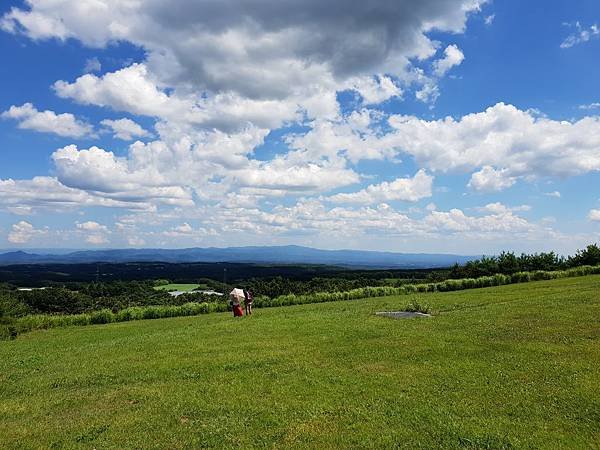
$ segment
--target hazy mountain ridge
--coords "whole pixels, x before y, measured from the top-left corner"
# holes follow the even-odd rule
[[[119,249],[74,251],[66,254],[52,254],[30,253],[23,251],[10,251],[0,254],[0,264],[84,263],[99,262],[169,262],[173,263],[194,262],[234,262],[257,263],[298,264],[327,264],[354,267],[393,268],[415,268],[446,267],[456,263],[463,263],[477,257],[447,254],[405,253],[353,250],[325,250],[291,245],[293,246],[260,246],[217,248],[155,249]]]

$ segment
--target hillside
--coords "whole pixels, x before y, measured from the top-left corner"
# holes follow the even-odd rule
[[[407,302],[406,296],[258,310],[253,317],[235,321],[228,313],[33,332],[0,344],[0,432],[6,448],[35,447],[129,448],[268,447],[335,448],[366,447],[455,448],[589,448],[599,441],[600,334],[597,325],[600,318],[600,275],[449,293],[425,294],[437,314],[432,318],[401,321],[373,316],[375,311],[399,309]]]
[[[192,248],[182,249],[121,249],[76,251],[64,254],[44,253],[31,253],[23,251],[7,251],[0,254],[0,265],[20,264],[81,263],[107,262],[112,263],[135,262],[159,262],[180,263],[203,262],[271,263],[284,264],[322,264],[352,267],[387,268],[418,268],[447,267],[457,263],[461,264],[475,257],[448,254],[404,253],[351,250],[324,250],[298,246],[268,246],[266,247]]]

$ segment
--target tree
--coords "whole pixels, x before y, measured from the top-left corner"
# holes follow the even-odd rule
[[[589,244],[586,249],[582,250],[578,250],[574,256],[570,257],[568,261],[570,266],[574,267],[584,265],[600,265],[600,247],[596,244]]]

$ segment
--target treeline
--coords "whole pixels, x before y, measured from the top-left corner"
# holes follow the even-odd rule
[[[154,290],[154,281],[114,281],[112,282],[69,283],[59,286],[55,286],[27,291],[18,290],[15,286],[5,283],[0,285],[0,318],[5,317],[19,317],[30,314],[80,314],[105,309],[115,312],[128,308],[154,305],[178,306],[191,302],[214,302],[222,298],[194,292],[175,297],[163,290]]]
[[[544,253],[525,254],[517,255],[512,252],[503,252],[497,256],[483,257],[479,259],[468,262],[464,265],[458,265],[453,266],[448,274],[448,278],[452,279],[473,278],[498,274],[510,275],[520,272],[528,272],[540,270],[547,271],[564,270],[570,268],[586,265],[594,266],[600,264],[600,247],[596,244],[591,244],[582,250],[578,250],[575,255],[570,256],[566,258],[558,255],[554,252]]]
[[[278,276],[273,278],[263,279],[253,278],[238,284],[242,287],[260,295],[273,298],[278,296],[291,294],[302,295],[320,292],[332,292],[347,291],[367,287],[386,286],[397,287],[407,283],[440,281],[446,278],[446,272],[430,272],[419,277],[401,278],[395,278],[393,273],[378,272],[378,276],[360,276],[356,278],[340,277],[316,277],[307,281],[294,280]]]

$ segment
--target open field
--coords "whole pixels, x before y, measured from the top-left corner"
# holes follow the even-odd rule
[[[429,319],[397,320],[374,316],[374,311],[402,309],[411,297],[403,296],[257,310],[253,317],[235,321],[229,313],[36,331],[12,341],[0,341],[0,448],[93,448],[303,447],[313,448],[386,447],[427,448],[599,448],[600,436],[600,275],[463,291],[416,295],[432,306],[437,315]]]
[[[174,291],[189,292],[193,291],[195,289],[208,289],[208,286],[206,284],[184,283],[173,283],[169,284],[157,286],[154,289],[159,290]]]

